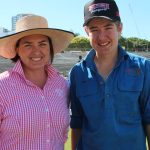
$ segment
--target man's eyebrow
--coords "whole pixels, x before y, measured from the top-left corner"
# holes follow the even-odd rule
[[[111,23],[104,25],[104,27],[110,27],[114,25]],[[92,26],[88,28],[90,29],[90,30],[99,28],[96,26]]]
[[[113,23],[109,23],[104,26],[105,27],[113,26]]]
[[[98,27],[94,26],[89,27],[90,31],[92,29],[96,29]]]

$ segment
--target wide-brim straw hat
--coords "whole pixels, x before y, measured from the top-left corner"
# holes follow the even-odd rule
[[[60,29],[52,28],[48,28],[48,24],[47,20],[43,17],[35,15],[30,15],[26,16],[17,21],[16,25],[16,29],[15,33],[11,33],[5,36],[0,37],[0,56],[7,58],[14,58],[16,55],[16,44],[18,40],[26,36],[35,34],[39,34],[47,36],[52,40],[53,50],[54,48],[54,53],[57,53],[62,51],[66,49],[64,48],[67,48],[74,36],[74,35],[72,32]]]

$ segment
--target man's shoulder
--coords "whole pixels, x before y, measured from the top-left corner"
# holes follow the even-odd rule
[[[75,73],[80,72],[84,72],[85,66],[85,61],[83,60],[77,63],[72,67],[70,72],[74,73],[73,72]]]
[[[127,61],[124,62],[128,64],[127,66],[131,68],[138,68],[139,69],[145,74],[144,72],[146,71],[150,71],[150,60],[147,58],[143,56],[137,54],[131,53],[128,52],[128,57]]]
[[[139,53],[128,52],[127,53],[130,57],[131,58],[136,59],[134,58],[139,59],[148,59],[142,55],[138,54]]]
[[[79,63],[78,61],[74,66],[73,66],[71,70],[74,71],[74,70],[78,71],[76,70],[84,71],[87,66],[88,63],[86,62],[91,62],[93,55],[95,55],[95,52],[92,48]]]
[[[146,64],[145,63],[150,61],[149,59],[141,55],[135,53],[127,52],[128,56],[129,56],[129,60],[134,63],[142,64]]]

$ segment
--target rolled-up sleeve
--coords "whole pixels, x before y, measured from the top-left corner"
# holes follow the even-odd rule
[[[0,95],[0,127],[2,122],[3,116],[3,108],[2,99]]]
[[[76,87],[75,83],[77,82],[74,82],[78,79],[75,78],[75,74],[74,70],[72,70],[69,75],[70,92],[71,110],[71,118],[70,127],[73,128],[82,128],[82,120],[83,116],[82,118],[83,115],[81,106],[78,97],[77,99],[76,91]]]
[[[145,125],[148,124],[150,124],[150,61],[146,61],[145,66],[145,73],[144,71],[145,76],[144,81],[143,88],[140,101],[141,102],[142,110],[142,120]]]

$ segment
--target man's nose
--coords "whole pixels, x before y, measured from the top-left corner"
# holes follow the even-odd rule
[[[105,36],[105,35],[103,31],[99,31],[98,36],[99,39],[103,39]]]

